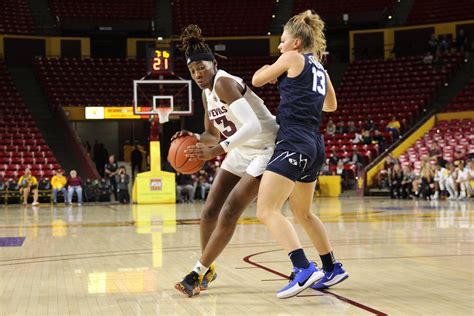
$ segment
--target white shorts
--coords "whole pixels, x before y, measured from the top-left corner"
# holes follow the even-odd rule
[[[266,169],[268,163],[273,154],[274,150],[274,146],[270,146],[258,151],[251,152],[249,151],[241,150],[238,148],[231,150],[226,156],[221,166],[221,168],[237,176],[242,177],[246,173],[253,177],[261,176]]]

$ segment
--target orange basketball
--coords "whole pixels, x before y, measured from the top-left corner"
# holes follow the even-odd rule
[[[195,173],[201,169],[205,162],[201,160],[189,161],[189,159],[184,152],[188,146],[194,145],[198,142],[196,138],[188,135],[188,136],[179,137],[172,142],[170,146],[168,156],[168,160],[173,168],[178,172],[184,174],[191,174]]]

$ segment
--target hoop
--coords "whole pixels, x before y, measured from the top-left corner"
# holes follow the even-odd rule
[[[173,109],[172,107],[159,107],[154,110],[157,111],[159,118],[159,123],[163,124],[169,121],[169,116]]]

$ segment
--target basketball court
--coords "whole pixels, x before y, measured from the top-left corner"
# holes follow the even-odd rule
[[[327,291],[306,290],[294,298],[283,300],[276,298],[275,292],[286,284],[291,265],[286,255],[272,239],[268,230],[255,217],[255,204],[246,210],[240,221],[233,239],[217,262],[218,279],[204,293],[189,299],[174,289],[174,284],[192,268],[199,256],[199,217],[203,204],[151,205],[107,205],[101,204],[69,207],[42,205],[38,208],[10,205],[0,210],[0,315],[7,315],[221,315],[330,315],[381,315],[385,314],[404,315],[472,315],[474,310],[474,241],[473,228],[474,208],[472,202],[403,201],[375,198],[316,198],[313,210],[323,219],[329,232],[337,259],[342,261],[351,278]],[[309,256],[321,261],[298,225],[297,229]],[[290,211],[286,207],[285,214],[291,218]]]

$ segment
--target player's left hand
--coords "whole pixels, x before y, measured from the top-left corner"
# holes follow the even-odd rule
[[[190,161],[201,160],[209,160],[217,156],[214,152],[212,147],[207,146],[202,143],[197,143],[196,145],[188,146],[185,152]]]

